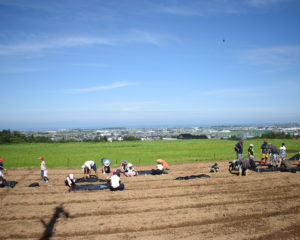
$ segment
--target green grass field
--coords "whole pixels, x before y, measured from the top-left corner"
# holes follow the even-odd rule
[[[233,149],[237,141],[219,140],[207,139],[209,140],[188,140],[166,141],[161,140],[153,141],[118,142],[108,143],[48,143],[16,144],[0,145],[0,157],[6,160],[4,163],[5,167],[18,167],[39,166],[39,157],[44,156],[48,167],[59,167],[68,166],[72,167],[81,166],[87,160],[93,160],[100,165],[100,159],[105,157],[110,159],[113,165],[120,164],[121,160],[126,160],[135,164],[154,164],[157,158],[164,158],[168,163],[178,162],[199,161],[210,160],[208,161],[229,160],[235,159],[235,153]],[[276,139],[268,141],[279,147],[285,141],[287,149],[295,152],[300,150],[300,140],[285,140]],[[255,153],[257,158],[260,158],[259,150],[263,141],[261,139],[249,140],[244,142],[244,155],[246,158],[248,145],[251,143],[254,144]],[[295,153],[288,152],[288,157],[294,155]]]

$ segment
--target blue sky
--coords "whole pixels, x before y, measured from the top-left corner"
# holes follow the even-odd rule
[[[153,0],[62,0],[58,1],[24,0],[0,0],[0,85],[2,102],[0,106],[0,129],[30,129],[123,127],[198,126],[207,125],[279,123],[300,122],[299,100],[300,84],[300,4],[299,0]]]

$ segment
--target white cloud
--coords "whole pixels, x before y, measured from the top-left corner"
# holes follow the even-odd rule
[[[66,90],[67,93],[81,93],[94,92],[107,90],[121,88],[126,87],[131,85],[135,85],[133,83],[125,82],[116,82],[110,85],[97,86],[88,88],[70,89]]]
[[[107,37],[91,36],[81,36],[59,37],[48,38],[42,37],[38,37],[34,40],[23,40],[22,43],[9,44],[3,45],[5,44],[0,45],[0,55],[22,54],[27,53],[33,52],[35,53],[53,49],[73,48],[78,47],[105,46],[114,46],[124,44],[138,43],[143,44],[160,45],[164,42],[166,37],[161,34],[139,30],[130,30],[119,35]]]
[[[232,0],[212,0],[208,1],[186,1],[182,2],[178,1],[165,1],[164,4],[158,7],[158,12],[174,15],[189,16],[207,16],[217,14],[239,14],[248,11],[249,7],[260,8],[264,8],[274,6],[283,3],[288,2],[293,0],[238,0],[240,1]]]
[[[40,39],[36,42],[34,41],[30,41],[8,45],[0,45],[0,55],[18,54],[22,53],[33,52],[38,52],[50,49],[66,48],[75,47],[80,47],[96,45],[110,45],[114,44],[114,41],[106,38],[96,37],[63,37],[65,38]]]
[[[157,33],[150,32],[138,29],[131,29],[127,35],[123,36],[123,41],[129,43],[134,42],[151,44],[153,45],[160,46],[164,43],[167,36]]]
[[[260,48],[252,49],[247,51],[241,55],[244,61],[251,65],[270,65],[278,67],[285,67],[295,65],[299,65],[300,59],[300,46],[277,46],[275,47],[264,48]]]
[[[158,11],[163,13],[175,15],[190,16],[205,16],[218,13],[233,14],[240,12],[241,8],[241,4],[237,4],[237,1],[227,0],[212,0],[210,1],[195,1],[190,3],[188,2],[184,2],[183,4],[173,3],[166,4],[163,6],[158,7]]]

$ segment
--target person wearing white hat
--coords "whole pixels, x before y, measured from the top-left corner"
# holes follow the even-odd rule
[[[248,157],[250,161],[250,159],[254,160],[254,150],[253,149],[254,145],[253,144],[249,144],[248,153]]]
[[[137,173],[133,167],[132,163],[128,163],[126,167],[126,171],[124,173],[126,177],[130,177],[137,176]]]
[[[101,160],[102,164],[102,173],[105,174],[109,174],[111,172],[110,165],[111,167],[111,162],[108,158],[104,158]]]
[[[93,169],[95,173],[95,174],[97,177],[98,179],[98,175],[96,163],[92,160],[89,160],[85,162],[81,167],[83,169],[84,173],[84,178],[90,178],[90,176]]]

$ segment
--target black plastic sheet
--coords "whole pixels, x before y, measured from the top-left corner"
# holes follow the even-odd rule
[[[142,171],[138,171],[138,175],[153,175],[152,170],[140,170]],[[169,173],[165,171],[161,174],[167,174]]]
[[[109,189],[110,187],[110,185],[108,184],[96,184],[98,185],[92,184],[86,184],[84,185],[77,185],[73,186],[68,190],[73,191],[80,191],[84,190],[82,191],[89,190],[98,190]]]
[[[35,183],[31,183],[28,187],[39,187],[40,186],[38,182],[33,182]]]
[[[1,188],[7,187],[11,187],[11,188],[15,187],[18,182],[14,181],[3,181],[0,185]]]
[[[175,178],[175,180],[188,180],[198,178],[210,178],[210,176],[205,174],[201,174],[199,175],[195,175],[180,177]]]
[[[107,182],[107,180],[95,178],[87,178],[89,179],[82,178],[78,178],[80,179],[76,179],[75,183],[86,183],[101,182]]]
[[[284,172],[288,172],[295,173],[299,171],[300,171],[300,167],[297,167],[293,168],[258,168],[255,170],[253,170],[260,173],[267,172],[279,172],[277,171]]]

